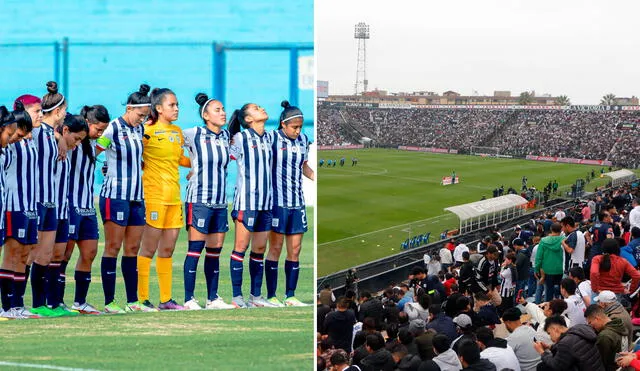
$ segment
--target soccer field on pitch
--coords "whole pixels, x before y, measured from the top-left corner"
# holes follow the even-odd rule
[[[70,317],[47,319],[13,320],[0,322],[0,341],[2,345],[0,368],[17,369],[63,367],[58,369],[92,369],[107,370],[130,369],[293,369],[312,369],[314,356],[314,327],[313,306],[295,308],[254,308],[246,309],[189,311]],[[305,303],[314,304],[313,258],[313,208],[308,208],[310,230],[304,236],[300,262],[300,274],[296,297]],[[179,304],[184,301],[183,264],[187,248],[187,232],[183,229],[180,234],[173,260],[173,297]],[[231,284],[229,274],[229,259],[233,244],[233,226],[231,222],[221,257],[219,293],[229,304],[231,297]],[[105,239],[101,230],[100,250],[94,263],[88,302],[103,310],[104,302],[100,274],[100,260]],[[75,288],[73,273],[78,254],[76,250],[67,270],[67,284],[65,303],[72,305]],[[196,296],[202,305],[207,302],[203,268],[204,258],[200,258],[196,287]],[[150,284],[150,300],[157,305],[159,294],[154,260],[151,271]],[[124,283],[119,268],[115,300],[121,305],[126,304]],[[280,258],[278,290],[279,297],[284,294],[284,268],[285,251]],[[248,299],[249,291],[248,259],[245,259],[243,293]],[[25,296],[25,305],[31,306],[30,283]],[[263,296],[267,292],[263,283]]]
[[[344,167],[318,167],[318,275],[321,276],[400,252],[400,244],[408,238],[430,232],[430,242],[437,240],[444,229],[457,229],[459,221],[454,214],[444,211],[445,207],[477,201],[484,195],[488,198],[492,197],[492,190],[503,185],[506,191],[510,186],[520,191],[522,177],[527,176],[529,185],[542,190],[549,181],[557,180],[561,191],[566,192],[577,178],[584,178],[593,168],[598,176],[602,167],[471,156],[412,152],[389,149],[367,149],[365,150],[318,151],[318,159],[339,160],[344,156],[346,160]],[[461,183],[445,186],[439,185],[443,176],[451,176],[454,169]],[[597,179],[587,184],[586,189],[591,192],[595,187],[606,184],[608,179]],[[351,166],[351,157],[357,157],[359,161],[355,167]]]

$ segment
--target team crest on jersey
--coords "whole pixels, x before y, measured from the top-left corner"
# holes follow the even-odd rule
[[[75,232],[76,226],[74,225],[69,225],[69,234],[74,234]]]
[[[254,225],[254,218],[248,218],[247,224],[250,228],[251,227]]]
[[[168,137],[169,141],[173,143],[174,141],[174,137],[172,136],[170,136]]]
[[[279,218],[273,218],[272,221],[272,227],[277,228],[279,225]]]
[[[158,219],[158,212],[156,211],[152,211],[150,214],[150,219],[153,221],[157,221]]]
[[[198,219],[197,224],[198,227],[200,228],[204,228],[205,224],[205,220],[203,219]]]

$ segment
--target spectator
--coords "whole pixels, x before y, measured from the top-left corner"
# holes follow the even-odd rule
[[[401,344],[398,338],[399,329],[397,324],[393,323],[389,325],[388,325],[386,329],[387,337],[385,345],[385,348],[387,348],[387,350],[392,351],[393,347],[397,344]]]
[[[330,359],[332,367],[330,371],[359,371],[360,369],[356,366],[349,366],[349,357],[347,353],[343,351],[333,353]]]
[[[414,354],[409,354],[407,349],[403,344],[398,344],[390,351],[396,365],[395,370],[404,371],[417,371],[421,363],[421,360],[419,356]]]
[[[475,271],[473,263],[471,263],[470,258],[469,252],[465,251],[462,255],[463,257],[463,262],[460,268],[459,278],[460,292],[463,293],[469,293],[480,289],[474,287],[478,285],[475,280]]]
[[[636,228],[640,228],[640,197],[635,197],[632,202],[632,209],[630,213],[629,214],[629,222],[631,226],[631,228],[636,227]]]
[[[451,344],[450,338],[443,334],[436,334],[433,339],[433,349],[436,356],[430,360],[423,360],[419,369],[421,371],[458,371],[463,368],[456,353],[450,348]]]
[[[451,295],[452,291],[452,285],[456,285],[457,287],[457,281],[453,273],[446,273],[445,275],[445,279],[446,279],[443,283],[443,285],[445,289],[445,297],[449,297]],[[455,290],[459,290],[459,288]]]
[[[551,301],[554,297],[555,286],[560,284],[563,272],[563,259],[564,255],[561,243],[564,238],[560,235],[562,228],[560,224],[556,223],[552,225],[550,235],[541,239],[536,255],[534,271],[539,272],[544,272],[545,301]]]
[[[366,342],[366,348],[369,355],[364,358],[361,363],[361,367],[362,371],[391,371],[395,369],[395,363],[392,354],[384,348],[384,338],[378,333],[367,335]]]
[[[529,278],[529,274],[532,274],[530,261],[531,255],[530,251],[526,248],[523,240],[519,238],[515,238],[512,243],[513,247],[516,252],[516,257],[515,262],[517,274],[518,279],[516,283],[516,293],[526,288]]]
[[[587,308],[582,297],[576,294],[577,284],[570,278],[566,278],[561,281],[561,295],[564,299],[567,305],[567,317],[569,318],[572,325],[582,324],[586,324],[584,313]]]
[[[353,311],[349,310],[346,298],[342,297],[338,299],[336,311],[328,313],[324,321],[324,328],[322,332],[334,346],[337,349],[342,349],[349,353],[350,353],[352,349],[351,347],[353,331],[353,327],[356,322],[356,319]]]
[[[490,297],[486,294],[481,292],[474,295],[475,301],[475,311],[477,314],[477,323],[473,322],[475,326],[494,326],[500,323],[500,318],[496,308],[491,301]]]
[[[458,335],[456,330],[456,326],[451,317],[446,314],[442,312],[441,306],[437,304],[432,304],[429,308],[429,320],[426,326],[427,329],[432,329],[437,333],[446,335],[450,339],[455,339]]]
[[[495,338],[492,330],[486,327],[479,327],[476,332],[477,342],[481,351],[480,356],[488,360],[495,365],[497,370],[510,369],[517,371],[520,371],[520,365],[514,351],[507,343],[506,339]]]
[[[420,319],[424,321],[428,321],[429,313],[428,309],[431,304],[431,296],[425,293],[423,293],[418,297],[417,302],[413,302],[405,304],[404,310],[407,314],[409,321],[416,319]]]
[[[381,328],[382,320],[384,313],[384,309],[380,300],[376,298],[372,298],[371,294],[367,291],[363,291],[360,295],[360,301],[359,318],[362,322],[366,317],[370,317],[374,318],[377,330]]]
[[[519,277],[515,263],[516,259],[516,256],[514,252],[509,252],[506,256],[501,266],[500,275],[502,281],[500,288],[501,304],[499,308],[499,314],[503,313],[505,309],[513,308],[516,285]]]
[[[585,279],[584,271],[582,267],[574,267],[569,270],[569,278],[573,279],[577,285],[576,292],[583,300],[586,307],[588,307],[591,303],[592,291],[591,282]]]
[[[404,305],[409,302],[413,302],[413,297],[411,294],[411,290],[410,290],[408,285],[403,283],[400,286],[401,291],[398,294],[398,301],[397,306],[400,312],[404,310]]]
[[[617,365],[615,361],[616,353],[628,351],[629,346],[627,330],[624,325],[621,319],[617,318],[612,319],[608,317],[600,306],[593,304],[586,309],[585,316],[589,325],[597,332],[597,340],[596,344],[606,371],[616,371]]]
[[[333,307],[335,303],[335,296],[334,296],[330,285],[329,284],[325,284],[322,290],[318,294],[320,302],[324,305],[331,307]]]
[[[627,246],[628,247],[632,249],[633,249],[634,256],[636,259],[636,261],[640,261],[640,227],[633,227],[630,231],[630,238],[631,238]]]
[[[628,338],[628,344],[633,344],[633,334],[634,328],[630,314],[617,300],[616,296],[612,291],[604,290],[594,299],[597,303],[604,311],[606,315],[613,319],[618,317],[622,322],[627,330]]]
[[[449,245],[453,246],[453,243],[451,241],[441,248],[439,252],[440,262],[442,266],[442,270],[446,271],[444,272],[449,272],[449,266],[450,268],[453,264],[453,256],[452,252],[453,251],[448,248]]]
[[[569,255],[567,260],[565,256],[566,263],[565,270],[567,271],[575,266],[582,267],[585,259],[585,254],[586,240],[583,233],[576,228],[574,219],[569,215],[561,220],[562,230],[567,238],[562,241],[562,246],[565,252]]]
[[[457,266],[461,266],[464,262],[463,257],[463,253],[465,252],[469,253],[469,249],[466,244],[460,243],[455,248],[453,253],[453,257],[455,261],[455,265]]]
[[[534,347],[537,352],[541,355],[541,363],[538,367],[538,370],[545,370],[564,371],[573,369],[584,371],[604,371],[602,360],[597,346],[596,345],[597,336],[594,330],[588,325],[578,325],[568,329],[564,318],[560,316],[553,316],[546,319],[544,325],[544,330],[548,333],[554,344],[550,346],[542,342],[535,342]]]
[[[418,354],[418,350],[417,346],[414,341],[414,337],[413,333],[409,330],[409,325],[406,326],[399,329],[398,338],[400,341],[400,343],[404,345],[407,349],[409,354]]]
[[[520,304],[524,306],[526,314],[528,314],[531,318],[532,323],[537,324],[536,337],[537,339],[548,345],[552,345],[552,340],[548,333],[544,329],[544,324],[546,319],[553,316],[562,316],[567,327],[572,327],[569,318],[564,315],[567,308],[567,305],[565,301],[561,299],[555,299],[550,302],[544,303],[540,306],[532,303],[528,303],[524,298],[521,298]]]
[[[521,324],[521,311],[517,308],[510,308],[504,312],[502,319],[506,328],[510,333],[506,340],[509,346],[513,349],[522,371],[534,371],[540,362],[540,356],[534,349],[533,344],[536,334],[535,330],[530,326]]]
[[[499,252],[495,245],[489,245],[487,248],[483,258],[478,262],[476,279],[480,290],[476,291],[477,292],[481,291],[486,293],[491,292],[498,286],[499,282],[498,280],[499,268],[498,262]]]
[[[603,241],[603,255],[596,256],[592,261],[591,266],[591,283],[593,292],[598,293],[605,290],[611,291],[621,296],[625,290],[622,281],[623,274],[627,274],[632,280],[631,287],[632,291],[636,289],[640,280],[640,273],[626,260],[620,257],[620,248],[618,242],[614,239],[609,238]]]
[[[497,369],[495,365],[488,360],[481,357],[479,346],[474,341],[464,340],[461,343],[457,352],[462,366],[463,366],[463,371],[496,371]]]
[[[474,326],[470,317],[466,314],[460,314],[453,319],[453,321],[456,325],[458,336],[452,341],[451,348],[458,353],[457,348],[459,346],[458,342],[464,342],[464,340],[471,340],[475,342]]]

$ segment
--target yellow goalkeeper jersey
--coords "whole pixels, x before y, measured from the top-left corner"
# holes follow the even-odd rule
[[[179,177],[179,166],[190,167],[190,159],[184,156],[183,148],[184,140],[180,127],[172,124],[158,122],[154,124],[145,126],[143,144],[143,172],[142,176],[145,202],[166,205],[181,205]]]

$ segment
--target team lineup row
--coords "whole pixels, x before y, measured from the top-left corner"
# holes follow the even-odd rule
[[[309,140],[301,131],[304,119],[301,111],[283,100],[278,130],[266,132],[267,112],[257,104],[249,103],[234,111],[228,123],[223,103],[200,92],[195,98],[204,124],[183,130],[175,124],[179,111],[177,97],[170,89],[151,89],[146,83],[128,97],[125,112],[113,121],[104,105],[84,106],[79,115],[68,114],[66,97],[59,93],[55,82],[48,82],[46,96],[22,95],[15,100],[13,113],[0,106],[0,242],[4,251],[0,272],[1,316],[8,318],[28,318],[102,313],[86,300],[91,280],[91,268],[98,251],[98,219],[94,204],[94,177],[97,156],[105,153],[105,176],[99,196],[100,215],[104,226],[105,244],[100,266],[106,313],[167,310],[202,309],[194,294],[198,260],[205,251],[204,270],[208,296],[205,307],[209,309],[305,305],[294,297],[299,273],[299,257],[303,234],[308,230],[301,176],[314,180],[314,171],[307,165]],[[229,229],[226,191],[227,167],[233,159],[237,165],[237,176],[231,216],[235,226],[234,245],[229,264],[233,293],[230,305],[218,295],[219,260],[226,233]],[[186,224],[188,231],[188,251],[184,263],[185,305],[178,304],[172,297],[172,258],[180,230]],[[66,266],[76,245],[80,254],[75,269],[75,303],[70,308],[63,302]],[[154,307],[149,298],[150,266],[155,255],[160,293],[159,305]],[[117,258],[120,252],[127,303],[121,307],[115,300]],[[283,246],[286,245],[285,275],[286,286],[283,302],[277,298],[278,263]],[[245,252],[249,248],[250,297],[245,301],[242,291]],[[180,198],[179,166],[190,168],[185,201]],[[30,276],[33,296],[32,309],[26,310],[23,299]],[[263,275],[266,279],[267,296],[262,295]]]

